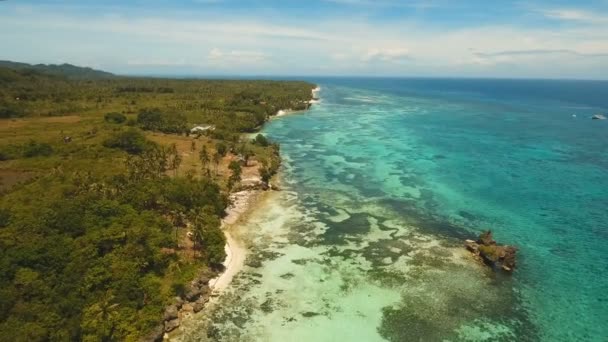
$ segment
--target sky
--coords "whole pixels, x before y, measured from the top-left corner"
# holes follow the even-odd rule
[[[367,76],[548,78],[608,79],[608,0],[585,1],[429,0],[172,0],[119,1],[115,0],[0,0],[0,59],[34,63],[69,63],[97,68],[120,74],[194,76],[232,75]]]

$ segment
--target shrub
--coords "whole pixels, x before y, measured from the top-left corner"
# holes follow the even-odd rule
[[[122,124],[123,123],[127,120],[126,116],[120,113],[112,112],[113,113],[109,113],[105,114],[104,118],[106,122],[118,124]]]
[[[105,140],[103,144],[105,147],[119,149],[123,150],[130,154],[140,154],[147,150],[153,143],[147,140],[143,134],[137,129],[132,128],[125,131],[120,132],[115,134],[106,140]]]
[[[270,180],[272,176],[272,175],[269,170],[265,167],[260,167],[259,170],[259,172],[261,179],[264,183],[268,183]]]
[[[7,107],[2,106],[0,109],[0,118],[17,118],[25,116],[25,114],[21,111],[17,109],[13,108]]]
[[[225,143],[220,142],[216,144],[216,150],[219,155],[223,157],[224,156],[227,154],[228,150],[228,149]]]
[[[23,147],[23,156],[26,158],[41,156],[50,156],[53,152],[52,146],[47,143],[39,143],[32,140]]]
[[[10,153],[13,151],[9,151],[7,148],[3,147],[4,148],[0,148],[0,161],[4,161],[14,159],[15,157],[13,153]]]
[[[269,141],[268,140],[264,135],[260,134],[259,134],[255,137],[254,142],[256,144],[265,147],[269,145]]]
[[[181,114],[169,114],[161,112],[157,108],[152,110],[142,110],[137,117],[137,122],[144,130],[160,131],[164,133],[180,133],[187,132],[187,121],[185,116]]]
[[[217,227],[210,227],[202,231],[202,239],[204,242],[205,250],[207,254],[209,263],[214,264],[221,264],[224,260],[226,256],[225,252],[225,248],[226,240],[224,233]]]

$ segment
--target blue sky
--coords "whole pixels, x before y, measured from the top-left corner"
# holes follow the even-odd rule
[[[201,0],[173,1],[164,0],[124,1],[0,0],[0,58],[33,63],[70,63],[90,66],[122,74],[187,75],[323,75],[569,78],[608,79],[608,0],[584,1],[559,1],[355,0],[262,1],[258,0]]]

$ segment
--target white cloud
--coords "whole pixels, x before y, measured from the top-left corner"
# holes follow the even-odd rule
[[[225,52],[218,48],[214,48],[209,52],[208,59],[213,62],[218,62],[226,64],[256,64],[263,61],[269,59],[269,55],[265,53],[258,51],[251,51],[233,50]]]
[[[574,21],[592,24],[604,23],[608,23],[608,16],[604,16],[596,14],[592,12],[587,11],[578,9],[552,9],[541,11],[545,16],[549,18],[568,21]]]
[[[395,47],[391,48],[372,48],[367,51],[362,58],[363,61],[368,62],[374,61],[387,62],[393,62],[402,61],[410,58],[410,53],[408,49],[399,47]]]
[[[227,69],[232,73],[303,74],[349,74],[459,76],[529,76],[559,77],[566,68],[577,77],[608,78],[608,58],[597,58],[608,53],[608,29],[598,13],[590,23],[584,20],[589,13],[559,12],[543,13],[575,24],[548,28],[490,25],[444,30],[422,22],[396,21],[380,23],[361,18],[317,18],[313,27],[307,19],[256,17],[218,16],[203,14],[195,18],[163,16],[133,17],[100,15],[88,17],[75,16],[38,8],[26,16],[0,12],[0,43],[3,47],[3,58],[34,62],[77,61],[85,58],[116,72],[128,71],[130,67],[151,71],[156,66],[172,67],[204,73]],[[40,59],[44,50],[45,60]]]

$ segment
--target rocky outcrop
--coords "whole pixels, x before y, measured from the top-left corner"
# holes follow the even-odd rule
[[[590,117],[594,120],[606,120],[606,116],[601,114],[597,114]]]
[[[163,322],[142,339],[142,341],[149,342],[155,342],[162,341],[165,333],[168,333],[178,328],[181,324],[181,320],[186,312],[192,312],[196,313],[201,311],[209,300],[211,291],[208,284],[210,279],[209,273],[202,273],[190,283],[181,297],[175,297],[172,305],[166,307],[163,317]]]
[[[178,307],[175,305],[171,305],[166,308],[163,318],[166,322],[167,321],[173,320],[178,318]]]
[[[180,323],[180,321],[177,317],[176,319],[170,320],[164,322],[164,328],[165,332],[170,332],[174,330],[179,327]]]
[[[471,252],[478,257],[487,265],[491,267],[495,270],[501,270],[509,273],[513,271],[516,265],[516,257],[517,247],[506,245],[498,245],[493,239],[491,231],[486,231],[480,235],[477,241],[469,240],[465,240],[465,247]]]
[[[164,324],[161,324],[152,329],[149,334],[145,336],[141,341],[158,342],[162,341],[164,336],[165,330]]]

